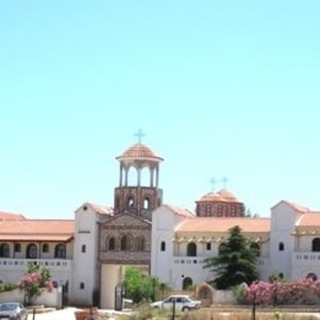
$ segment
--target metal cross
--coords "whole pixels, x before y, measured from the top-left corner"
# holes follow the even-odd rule
[[[210,181],[208,182],[210,182],[212,186],[211,187],[212,193],[214,190],[214,188],[217,181],[216,180],[213,176]]]
[[[223,184],[223,189],[226,189],[226,185],[229,180],[227,177],[223,177],[221,180]]]
[[[141,144],[141,141],[144,136],[146,136],[140,128],[136,134],[135,132],[135,136],[139,138],[138,139],[139,144]]]

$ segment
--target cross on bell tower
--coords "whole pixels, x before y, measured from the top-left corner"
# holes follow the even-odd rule
[[[142,129],[140,128],[137,133],[133,134],[138,138],[138,143],[141,144],[141,142],[142,138],[146,136],[146,134],[142,132],[144,131],[140,130]]]

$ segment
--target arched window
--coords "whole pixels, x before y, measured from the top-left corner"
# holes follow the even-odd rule
[[[66,246],[63,244],[57,244],[55,248],[55,258],[59,258],[64,259],[66,258]]]
[[[137,251],[144,251],[145,249],[145,240],[143,236],[138,236],[137,238],[136,236],[135,242],[135,246]]]
[[[17,252],[21,252],[21,244],[20,243],[16,243],[14,246],[14,251]]]
[[[199,294],[199,298],[202,299],[209,299],[211,297],[211,293],[208,287],[202,287],[201,289],[200,287]]]
[[[9,258],[10,256],[10,249],[8,244],[4,243],[5,244],[1,244],[0,249],[0,257],[4,257]]]
[[[127,207],[128,209],[133,208],[134,208],[134,198],[131,196],[129,196],[127,200]]]
[[[42,252],[47,253],[49,252],[49,245],[46,243],[42,245]]]
[[[33,259],[37,258],[37,248],[35,244],[29,244],[26,249],[26,258],[29,259]]]
[[[316,281],[318,279],[316,274],[312,273],[309,273],[306,277],[306,278],[310,278],[314,281]]]
[[[279,244],[279,251],[284,251],[284,244],[285,243],[281,242]]]
[[[192,279],[189,277],[187,277],[183,279],[183,283],[182,288],[183,290],[187,290],[191,288],[189,287],[192,287],[193,283]]]
[[[131,248],[131,244],[130,237],[127,235],[125,235],[121,237],[120,244],[120,250],[130,250]]]
[[[255,251],[257,257],[260,256],[260,247],[258,243],[252,243],[250,246],[251,249]]]
[[[160,246],[160,250],[163,252],[166,251],[166,242],[164,241],[162,241]]]
[[[111,251],[115,250],[115,238],[113,237],[111,237],[108,242],[108,249]]]
[[[192,242],[188,244],[187,247],[187,256],[191,256],[193,257],[197,256],[197,247],[195,243],[193,242]]]
[[[149,197],[145,197],[143,201],[143,209],[148,210],[150,210],[151,206],[151,201]]]
[[[319,252],[320,250],[320,238],[314,238],[312,242],[312,251],[315,252]]]

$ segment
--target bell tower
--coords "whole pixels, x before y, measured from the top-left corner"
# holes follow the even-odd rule
[[[151,221],[152,219],[152,211],[154,210],[162,204],[163,193],[162,189],[159,189],[159,164],[164,160],[157,155],[148,147],[141,143],[141,133],[140,131],[139,142],[130,147],[121,155],[115,158],[120,162],[120,169],[119,186],[115,188],[114,197],[114,215],[118,215],[124,213],[129,213]],[[143,177],[147,179],[142,179]]]

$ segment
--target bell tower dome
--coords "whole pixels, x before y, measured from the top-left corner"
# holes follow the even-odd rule
[[[152,211],[162,204],[163,191],[159,187],[159,164],[164,160],[153,152],[150,148],[139,141],[139,143],[135,144],[127,149],[124,153],[116,158],[120,164],[120,173],[119,186],[115,188],[114,197],[114,214],[129,213],[140,217],[144,219],[152,220]],[[147,173],[147,179],[141,179],[146,176],[142,174]]]

